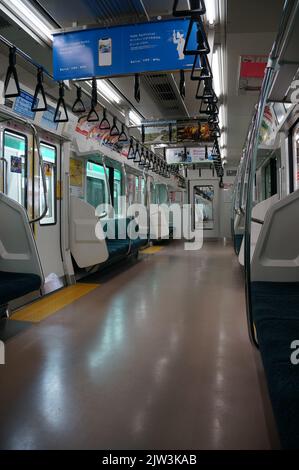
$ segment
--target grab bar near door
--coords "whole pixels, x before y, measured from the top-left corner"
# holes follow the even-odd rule
[[[36,147],[38,155],[39,163],[39,167],[41,172],[43,189],[44,201],[44,208],[41,214],[35,218],[29,220],[29,223],[32,224],[37,222],[43,219],[46,215],[48,211],[48,207],[47,192],[46,178],[44,164],[40,147],[40,143],[38,133],[36,127],[31,122],[27,121],[27,123],[31,128],[33,132],[35,143],[36,141]]]
[[[3,174],[3,192],[5,195],[7,191],[8,181],[8,164],[7,160],[3,157],[1,157],[0,160],[1,161],[4,163],[5,167]]]
[[[1,113],[11,119],[11,118],[24,124],[30,127],[33,133],[35,142],[36,142],[36,146],[38,154],[40,171],[41,171],[42,181],[44,196],[44,208],[41,214],[37,217],[30,220],[29,221],[30,224],[36,223],[44,218],[48,211],[47,191],[46,178],[44,164],[40,148],[40,143],[39,139],[38,132],[34,124],[27,120],[23,119],[8,109],[4,109],[1,106]]]

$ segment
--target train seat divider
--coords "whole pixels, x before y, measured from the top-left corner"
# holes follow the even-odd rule
[[[1,311],[7,311],[7,307],[9,302],[32,292],[39,290],[44,281],[44,278],[34,238],[30,226],[26,210],[18,203],[0,192],[0,220],[4,220],[7,222],[1,225],[0,234],[0,303]]]

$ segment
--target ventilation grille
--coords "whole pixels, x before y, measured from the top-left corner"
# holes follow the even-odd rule
[[[185,111],[181,103],[181,100],[176,92],[175,87],[168,74],[158,73],[156,74],[148,74],[141,77],[142,83],[143,85],[151,95],[156,103],[161,109],[165,113],[165,117],[171,117],[176,116],[180,114],[185,114]]]
[[[137,21],[146,21],[147,19],[140,0],[129,0],[125,1],[121,0],[111,0],[107,1],[99,0],[85,0],[85,3],[89,8],[97,19],[100,24],[108,26],[119,24],[133,23]]]

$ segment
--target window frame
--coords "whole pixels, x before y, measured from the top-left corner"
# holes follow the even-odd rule
[[[295,166],[295,158],[297,159],[297,154],[296,156],[295,153],[295,142],[294,135],[297,128],[299,132],[299,119],[297,119],[294,124],[293,124],[289,130],[288,142],[289,164],[289,192],[290,194],[299,189],[299,182],[297,179],[297,160],[296,161],[296,169]],[[294,184],[296,180],[297,184]]]
[[[27,135],[9,128],[4,128],[3,131],[3,140],[2,153],[2,157],[5,158],[4,151],[5,153],[5,134],[7,133],[18,136],[24,139],[25,145],[25,172],[24,170],[25,177],[24,198],[25,202],[24,207],[27,211],[28,209],[28,139]]]
[[[44,145],[45,146],[55,149],[55,163],[53,164],[54,172],[54,222],[43,223],[42,221],[46,218],[46,216],[42,219],[39,222],[40,227],[54,226],[57,225],[57,162],[58,152],[57,147],[55,144],[49,143],[45,141],[40,141],[40,146]],[[39,188],[41,191],[41,185],[40,183]],[[44,158],[43,161],[44,163]]]
[[[92,176],[88,176],[87,171],[88,173],[88,163],[90,163],[94,165],[97,165],[103,168],[103,171],[105,171],[103,163],[101,162],[96,161],[92,159],[88,158],[86,161],[85,170],[85,195],[83,198],[84,200],[90,204],[94,207],[89,201],[87,201],[87,188],[88,178],[93,178],[93,177]],[[108,197],[106,198],[109,199],[108,188],[106,188],[106,178],[104,178],[104,188],[106,193],[108,193],[104,195]],[[109,181],[109,170],[107,166],[106,165],[106,169],[108,170],[108,184],[110,184]],[[105,202],[103,203],[105,204],[109,203],[109,201]],[[99,177],[98,179],[102,181]],[[97,179],[98,178],[95,178],[93,179]],[[110,191],[110,186],[109,189]],[[97,205],[95,208],[96,209]]]

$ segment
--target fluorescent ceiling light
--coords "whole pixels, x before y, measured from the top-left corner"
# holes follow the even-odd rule
[[[116,102],[118,105],[121,101],[121,96],[110,86],[105,81],[101,80],[97,80],[97,89],[100,94],[109,101]]]
[[[23,29],[31,35],[34,33],[33,37],[37,37],[43,40],[49,44],[51,44],[53,39],[52,38],[51,26],[32,6],[28,7],[25,1],[19,0],[1,0],[0,5],[0,9],[10,18],[15,22]]]
[[[213,54],[212,63],[213,80],[214,84],[214,90],[218,98],[221,94],[221,84],[222,78],[220,62],[220,47],[216,48]]]
[[[134,124],[138,126],[142,124],[142,120],[141,116],[134,111],[132,110],[130,110],[129,113],[129,118],[133,123]]]
[[[109,102],[114,102],[118,104],[120,103],[122,98],[121,97],[105,80],[101,79],[102,80],[97,80],[97,90],[101,96],[107,100]],[[86,83],[91,89],[92,85],[90,81],[86,81]]]
[[[217,9],[216,2],[218,2],[218,0],[206,0],[205,4],[206,6],[206,16],[207,20],[210,25],[214,25],[216,21],[216,17]]]

